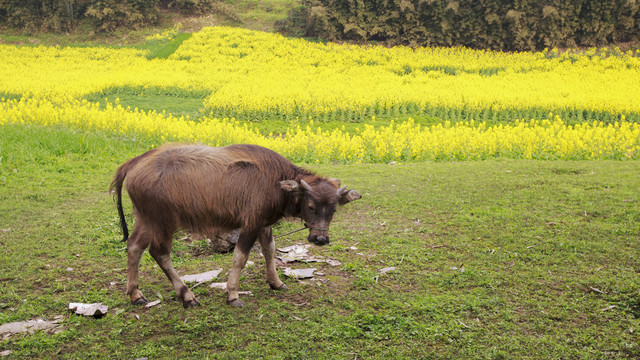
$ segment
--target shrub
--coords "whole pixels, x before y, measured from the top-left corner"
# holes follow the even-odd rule
[[[156,6],[159,0],[93,0],[85,13],[87,17],[93,19],[96,30],[103,32],[111,32],[119,27],[138,28],[146,25],[156,23],[158,16]]]
[[[137,28],[155,23],[158,18],[158,6],[161,5],[166,8],[174,9],[186,14],[198,15],[215,11],[228,15],[229,11],[219,0],[0,0],[0,20],[11,27],[34,32],[39,31],[65,32],[73,29],[77,21],[86,18],[91,19],[96,30],[102,32],[110,32],[120,27]]]
[[[90,0],[0,0],[0,18],[10,26],[33,32],[40,31],[50,31],[61,32],[68,31],[74,28],[76,19],[83,14]]]
[[[460,46],[506,50],[540,50],[546,47],[565,47],[602,45],[613,42],[636,41],[640,38],[640,6],[637,1],[627,0],[603,1],[570,0],[566,1],[556,0],[542,2],[531,0],[348,0],[302,0],[302,6],[290,12],[289,29],[297,27],[298,32],[331,40],[352,40],[362,42],[381,41],[389,45]],[[300,16],[307,20],[300,21]]]

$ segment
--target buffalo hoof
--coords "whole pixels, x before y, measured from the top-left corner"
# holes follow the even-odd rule
[[[241,300],[237,299],[232,299],[234,300],[227,300],[227,304],[233,307],[235,307],[239,308],[244,306],[244,304]]]
[[[289,289],[287,285],[283,283],[280,287],[271,286],[272,285],[270,285],[272,289],[274,290],[283,291],[287,291]]]
[[[133,306],[134,305],[145,305],[150,302],[149,301],[149,300],[144,297],[141,297],[134,301],[132,301]]]
[[[201,305],[199,301],[196,299],[186,302],[183,302],[184,309],[185,308],[187,308],[199,306]]]

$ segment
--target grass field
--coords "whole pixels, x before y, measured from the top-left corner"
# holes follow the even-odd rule
[[[509,54],[461,49],[417,49],[325,44],[232,28],[200,28],[204,25],[237,25],[256,30],[273,30],[273,22],[284,17],[291,0],[226,0],[218,15],[194,19],[163,16],[163,29],[141,29],[98,39],[81,29],[67,36],[0,34],[0,324],[31,319],[60,320],[61,331],[0,336],[0,358],[69,359],[255,359],[640,359],[640,108],[637,103],[640,51],[598,50]],[[295,263],[293,268],[318,268],[317,281],[298,281],[279,274],[290,290],[283,293],[270,290],[264,279],[264,262],[256,248],[240,280],[241,291],[251,291],[242,310],[226,306],[224,292],[203,284],[192,287],[202,306],[185,310],[165,276],[147,253],[141,264],[141,290],[151,301],[162,300],[152,309],[131,305],[126,293],[126,253],[109,184],[118,164],[166,141],[200,142],[215,145],[243,142],[264,145],[321,174],[342,179],[343,184],[360,192],[363,198],[340,209],[332,224],[330,245],[311,248],[312,254],[338,260],[341,265]],[[205,240],[187,239],[181,231],[175,235],[173,262],[180,276],[224,268],[217,281],[226,282],[233,254],[216,254]],[[99,319],[77,316],[66,310],[70,302],[101,302],[109,307],[108,315]],[[277,248],[306,242],[305,231],[275,240]],[[301,227],[300,221],[276,224],[275,236]]]
[[[223,293],[204,284],[193,289],[203,306],[184,310],[166,278],[147,253],[141,267],[142,290],[153,300],[162,299],[160,306],[149,309],[132,306],[124,293],[126,257],[108,184],[118,163],[146,150],[150,144],[110,134],[49,127],[7,125],[0,127],[0,244],[2,255],[0,270],[0,323],[63,315],[63,331],[54,335],[44,332],[13,336],[0,342],[0,349],[13,351],[7,358],[183,358],[382,359],[399,358],[540,359],[580,359],[637,358],[640,354],[638,331],[640,327],[639,232],[640,209],[638,161],[523,161],[505,160],[401,164],[311,166],[320,173],[341,178],[345,184],[362,192],[363,199],[341,208],[332,227],[332,244],[313,248],[312,253],[339,260],[343,265],[297,264],[298,268],[315,267],[325,274],[318,286],[283,278],[291,289],[285,293],[272,292],[264,282],[263,265],[257,251],[249,258],[257,264],[244,270],[240,290],[251,290],[255,296],[246,297],[243,310],[226,307]],[[233,255],[211,253],[204,242],[176,242],[173,259],[181,275],[224,268],[219,281],[225,281]],[[103,319],[79,317],[66,310],[68,302],[101,302],[111,308]],[[305,235],[301,233],[276,240],[277,247],[304,242]],[[298,227],[298,223],[284,223],[275,229],[276,235]],[[397,268],[383,275],[378,271],[386,267]]]

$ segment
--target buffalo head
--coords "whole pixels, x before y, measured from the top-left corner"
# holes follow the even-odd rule
[[[317,178],[309,183],[302,179],[301,181],[286,180],[279,183],[282,189],[294,195],[297,206],[294,216],[303,219],[310,230],[308,240],[310,242],[317,245],[325,245],[329,243],[329,226],[331,222],[338,205],[343,205],[347,203],[361,198],[361,195],[355,190],[346,190],[346,186],[340,187],[340,180],[331,178],[327,179],[323,178]]]

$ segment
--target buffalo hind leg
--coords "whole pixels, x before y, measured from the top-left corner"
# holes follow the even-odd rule
[[[165,237],[156,243],[152,243],[149,249],[150,254],[156,261],[173,285],[178,296],[182,300],[184,308],[201,305],[198,301],[195,296],[178,275],[173,266],[170,253],[171,253],[172,243],[171,235]]]
[[[264,255],[265,263],[266,280],[270,287],[275,290],[287,290],[288,288],[280,279],[278,276],[275,263],[275,244],[273,240],[271,226],[263,228],[259,236],[259,240],[263,255]]]
[[[148,299],[145,298],[139,289],[139,266],[141,258],[144,252],[149,245],[150,241],[142,226],[138,225],[127,241],[127,292],[133,304],[138,305],[143,305],[148,303]]]
[[[227,304],[228,304],[234,307],[241,307],[245,304],[239,299],[238,288],[239,290],[239,279],[241,272],[244,268],[248,259],[251,250],[261,229],[253,230],[247,230],[243,229],[240,234],[234,252],[232,269],[227,282]]]

